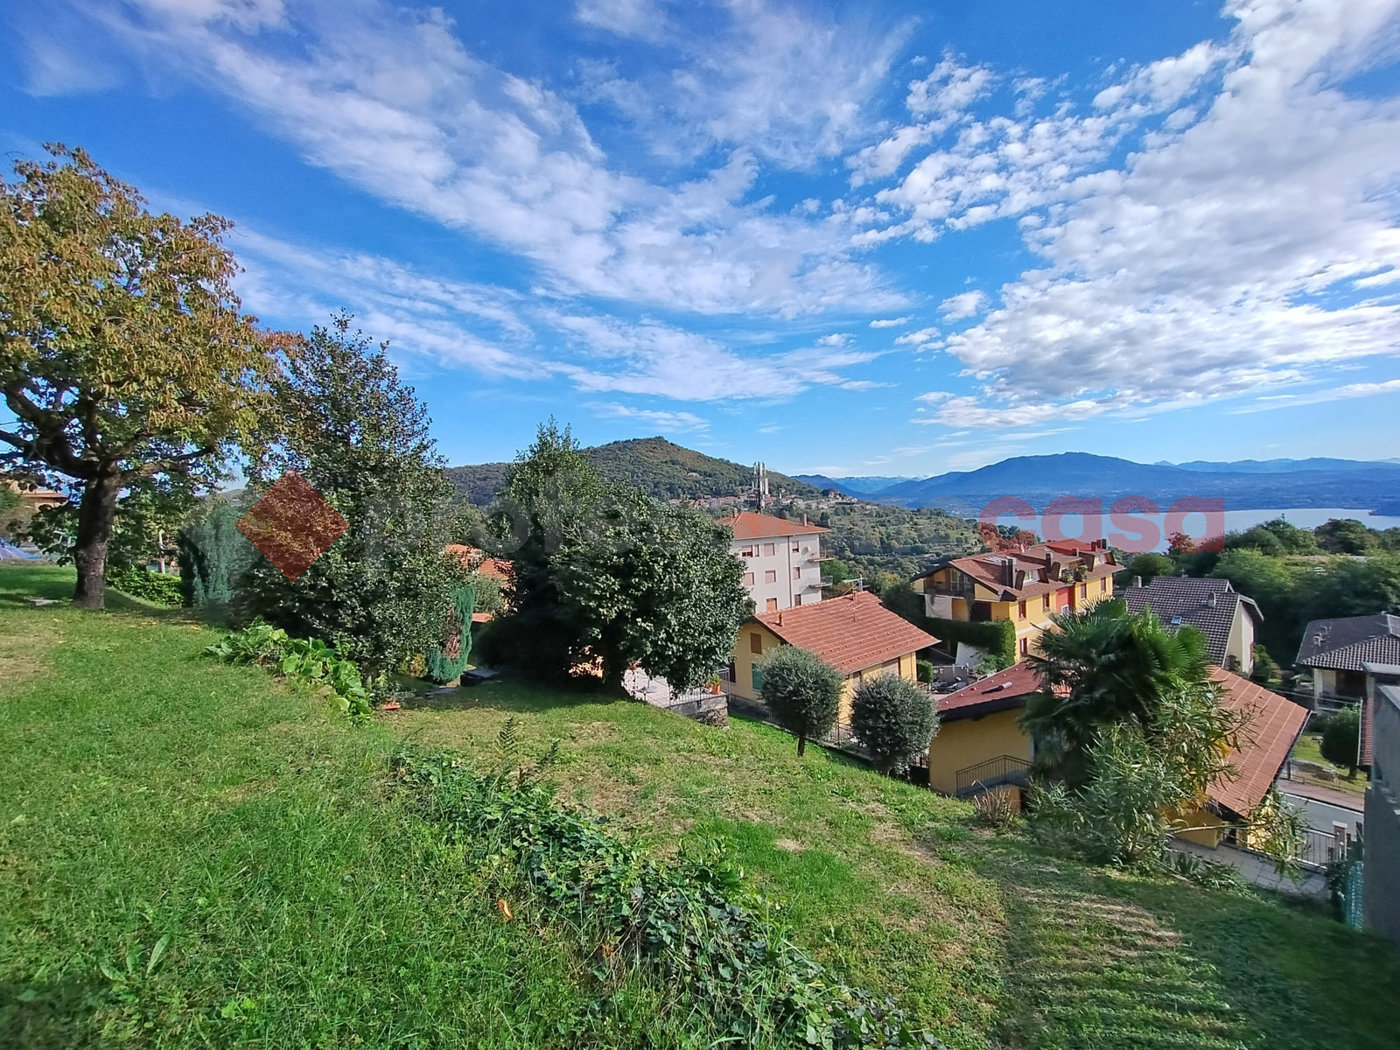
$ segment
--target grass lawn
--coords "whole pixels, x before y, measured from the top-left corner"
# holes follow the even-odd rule
[[[71,577],[60,569],[0,568],[0,1047],[248,1045],[262,1047],[680,1045],[658,1008],[658,992],[643,985],[621,989],[599,1028],[584,959],[565,931],[501,921],[489,900],[386,785],[385,759],[406,740],[488,762],[499,727],[513,714],[530,748],[561,741],[561,763],[551,771],[563,795],[612,815],[663,856],[688,837],[723,841],[756,887],[782,905],[801,945],[852,983],[895,996],[952,1047],[1395,1048],[1393,1005],[1400,958],[1377,939],[1354,933],[1312,910],[1049,859],[1015,836],[994,836],[976,827],[969,809],[815,748],[799,761],[791,737],[747,722],[720,732],[631,702],[555,694],[504,681],[409,705],[362,730],[330,717],[318,702],[255,669],[220,666],[199,655],[214,632],[135,604],[103,615],[22,607],[18,594],[62,593]]]
[[[1327,779],[1295,770],[1293,774],[1294,779],[1364,796],[1369,780],[1364,772],[1359,772],[1355,778],[1348,778],[1348,769],[1338,769],[1322,756],[1320,748],[1320,733],[1305,733],[1300,736],[1291,753],[1293,759],[1311,762],[1337,771],[1337,776],[1333,779]]]

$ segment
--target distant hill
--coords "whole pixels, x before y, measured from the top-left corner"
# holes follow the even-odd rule
[[[873,476],[839,477],[830,477],[823,475],[810,475],[800,474],[792,476],[797,480],[811,485],[822,490],[833,489],[844,494],[857,497],[874,496],[894,485],[914,480],[906,476],[889,477]]]
[[[974,471],[949,473],[918,481],[903,482],[882,491],[874,498],[911,507],[938,506],[955,513],[975,513],[994,497],[1019,496],[1039,511],[1054,498],[1067,496],[1101,498],[1108,502],[1123,496],[1142,496],[1156,501],[1163,509],[1179,497],[1223,497],[1228,509],[1331,507],[1373,508],[1400,489],[1400,464],[1389,462],[1364,463],[1346,460],[1347,468],[1329,467],[1253,470],[1246,464],[1233,469],[1193,469],[1167,464],[1142,464],[1118,458],[1079,453],[1064,454],[1010,458]]]
[[[1331,458],[1308,458],[1301,459],[1244,460],[1231,462],[1193,461],[1177,464],[1181,469],[1199,472],[1220,473],[1280,474],[1301,471],[1345,471],[1368,470],[1372,468],[1396,465],[1395,461],[1361,461]]]
[[[606,480],[631,483],[659,499],[738,495],[753,486],[753,468],[682,447],[660,437],[651,437],[614,442],[586,449],[586,455]],[[488,505],[504,485],[511,463],[488,463],[448,468],[446,474],[467,500],[481,506]],[[783,474],[768,471],[770,493],[776,498],[784,495],[809,497],[819,495],[819,489]]]

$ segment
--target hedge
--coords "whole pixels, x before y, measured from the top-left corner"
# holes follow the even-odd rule
[[[132,596],[167,606],[179,606],[182,602],[181,578],[176,575],[153,572],[141,567],[129,567],[111,571],[106,574],[107,583],[114,588]]]
[[[985,651],[997,662],[999,669],[1010,667],[1019,660],[1015,624],[1010,621],[970,621],[939,618],[928,618],[927,630],[955,653],[957,643],[961,642]]]

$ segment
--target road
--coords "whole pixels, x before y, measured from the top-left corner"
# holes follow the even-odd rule
[[[1361,827],[1363,820],[1361,811],[1345,808],[1302,796],[1288,793],[1281,783],[1280,789],[1283,793],[1283,797],[1291,804],[1304,811],[1308,818],[1309,826],[1314,830],[1331,834],[1334,823],[1343,823],[1353,835]]]

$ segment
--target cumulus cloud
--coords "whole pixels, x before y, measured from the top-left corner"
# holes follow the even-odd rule
[[[980,312],[987,300],[986,294],[979,290],[973,290],[952,296],[943,300],[939,307],[940,315],[944,321],[954,321],[968,318]]]
[[[140,0],[131,7],[91,7],[82,9],[142,58],[230,96],[291,143],[311,162],[380,198],[531,260],[558,294],[596,296],[708,313],[757,311],[789,316],[837,308],[889,309],[905,302],[873,265],[852,258],[845,232],[810,215],[777,212],[767,200],[745,201],[758,172],[753,152],[736,149],[705,174],[666,186],[618,171],[597,145],[573,104],[544,84],[503,71],[467,51],[454,24],[438,9],[406,10],[373,0],[342,8],[308,7],[285,11],[268,0],[249,5],[227,0],[203,0],[192,7],[169,0]],[[723,65],[735,77],[730,122],[755,129],[751,147],[769,155],[834,151],[858,122],[859,103],[817,89],[836,80],[832,69],[811,70],[812,85],[780,79],[787,66],[758,47],[827,40],[811,57],[857,63],[852,51],[836,57],[836,29],[809,38],[797,18],[750,3],[736,5],[758,51]],[[782,125],[780,99],[790,92],[808,108],[792,128]],[[873,91],[886,61],[865,54],[858,81]],[[717,127],[716,142],[739,137]]]
[[[1388,288],[1400,257],[1393,193],[1400,176],[1400,101],[1350,93],[1348,77],[1397,51],[1399,0],[1364,0],[1341,6],[1322,0],[1242,0],[1227,7],[1237,24],[1231,40],[1130,70],[1083,115],[1062,104],[1047,118],[996,117],[964,126],[952,146],[926,155],[899,184],[876,193],[877,199],[906,216],[889,235],[928,239],[998,217],[1021,217],[1024,242],[1042,262],[1000,290],[1000,305],[967,330],[949,334],[942,346],[980,386],[977,393],[946,401],[931,420],[954,426],[995,426],[1175,407],[1307,383],[1340,364],[1395,354],[1400,342],[1400,307],[1393,295],[1367,298],[1362,290]],[[933,342],[933,329],[900,337],[915,346]],[[1111,161],[1130,140],[1134,149],[1120,165]],[[952,297],[953,316],[972,304]],[[1190,115],[1172,120],[1189,100]]]

